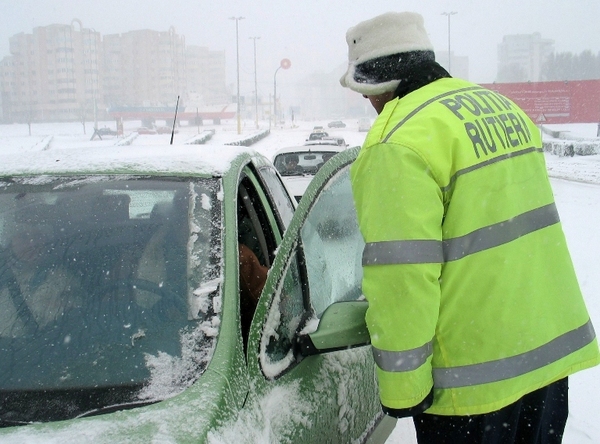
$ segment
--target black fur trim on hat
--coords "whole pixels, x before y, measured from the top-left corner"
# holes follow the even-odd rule
[[[369,60],[357,65],[354,74],[354,79],[357,83],[376,84],[384,83],[389,81],[402,79],[404,77],[403,72],[409,72],[417,66],[425,62],[435,61],[435,55],[433,51],[409,51],[376,58]]]

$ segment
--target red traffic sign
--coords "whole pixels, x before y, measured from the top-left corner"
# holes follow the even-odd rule
[[[283,59],[282,59],[280,63],[280,67],[284,69],[288,69],[291,65],[291,61],[289,59],[285,58]]]

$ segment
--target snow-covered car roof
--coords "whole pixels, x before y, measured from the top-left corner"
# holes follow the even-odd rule
[[[294,153],[306,153],[315,151],[320,152],[340,152],[344,150],[346,146],[342,146],[332,143],[331,144],[332,140],[328,140],[329,143],[312,143],[303,145],[286,147],[279,150],[273,155],[273,159],[281,154]]]
[[[316,140],[312,140],[306,141],[305,146],[324,145],[326,146],[329,145],[339,146],[343,148],[347,147],[347,145],[344,138],[340,137],[329,136],[322,139]]]
[[[89,173],[93,174],[112,173],[140,173],[155,174],[168,172],[170,174],[189,174],[213,176],[221,176],[230,168],[235,159],[241,156],[263,157],[254,150],[247,147],[220,145],[152,145],[150,146],[110,146],[77,148],[50,149],[37,152],[11,152],[0,155],[0,175],[54,174],[69,173]]]

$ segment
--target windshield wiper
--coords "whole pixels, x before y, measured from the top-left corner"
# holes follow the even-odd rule
[[[155,404],[163,399],[155,399],[153,400],[141,401],[119,404],[112,405],[88,411],[76,416],[78,418],[88,417],[106,414],[115,412],[121,410],[127,410],[148,405]]]
[[[21,426],[32,424],[31,422],[7,419],[0,417],[0,428],[8,427]]]

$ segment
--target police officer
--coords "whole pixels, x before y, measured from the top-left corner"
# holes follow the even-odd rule
[[[397,417],[413,416],[419,443],[560,443],[568,414],[568,375],[600,363],[597,340],[579,288],[548,179],[539,131],[527,115],[508,98],[463,80],[455,79],[437,63],[420,14],[406,12],[382,14],[348,29],[349,64],[340,84],[364,95],[379,113],[350,172],[359,225],[366,243],[363,255],[363,291],[370,304],[366,317],[370,333],[384,413]]]

